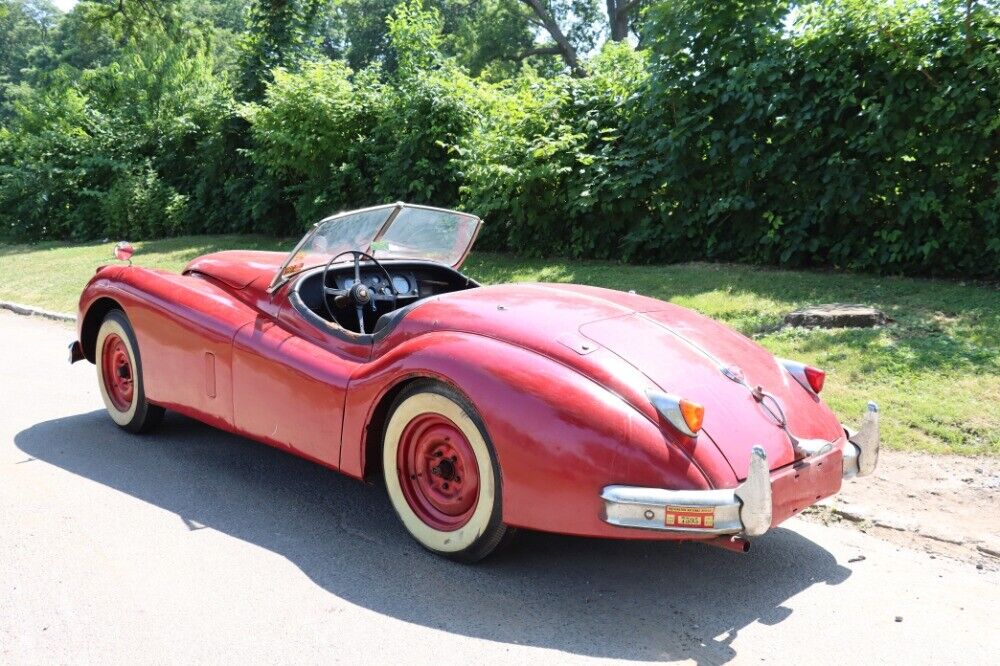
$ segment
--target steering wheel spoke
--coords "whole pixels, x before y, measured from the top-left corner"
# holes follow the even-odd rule
[[[364,319],[364,306],[360,304],[356,306],[356,310],[359,326],[359,331],[361,334],[365,334]]]
[[[331,295],[337,308],[344,308],[354,304],[358,322],[359,331],[362,335],[366,334],[364,320],[364,307],[370,304],[374,312],[376,302],[392,301],[394,310],[398,301],[398,295],[392,282],[392,277],[380,262],[371,255],[367,253],[355,250],[349,250],[334,256],[327,263],[324,269],[323,278],[324,304],[332,322],[339,323],[336,318],[330,305]],[[328,282],[327,278],[334,262],[340,257],[347,254],[352,255],[354,260],[354,284],[347,290],[326,286]],[[383,273],[386,278],[386,285],[392,294],[385,294],[374,290],[364,284],[361,279],[361,262],[363,258],[368,260]]]

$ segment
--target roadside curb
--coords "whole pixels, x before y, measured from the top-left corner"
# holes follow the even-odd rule
[[[37,316],[57,321],[76,322],[76,315],[55,312],[16,303],[5,301],[0,301],[0,309],[5,309],[20,315],[29,316]]]

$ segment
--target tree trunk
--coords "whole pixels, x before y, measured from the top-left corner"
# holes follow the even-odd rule
[[[606,0],[607,11],[609,19],[610,39],[617,42],[623,41],[627,37],[628,27],[627,15],[618,10],[618,0]]]
[[[641,0],[606,0],[607,11],[609,19],[610,39],[613,41],[620,42],[626,40],[629,34],[630,22],[630,18],[633,12],[638,9]]]
[[[579,77],[586,76],[586,72],[580,64],[578,55],[575,48],[570,42],[552,16],[542,5],[539,0],[520,0],[532,10],[540,24],[547,31],[554,41],[559,54],[570,69],[573,75]]]

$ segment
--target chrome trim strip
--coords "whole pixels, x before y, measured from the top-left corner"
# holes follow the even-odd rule
[[[772,517],[770,474],[764,449],[755,445],[751,456],[746,480],[734,489],[694,490],[674,490],[618,485],[606,486],[600,495],[604,502],[603,519],[610,524],[622,527],[653,530],[684,535],[705,535],[742,534],[746,536],[759,536],[769,529]],[[713,508],[713,527],[683,527],[666,525],[666,510],[667,506],[689,508]]]

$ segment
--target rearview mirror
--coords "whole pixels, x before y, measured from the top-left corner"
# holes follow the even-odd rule
[[[128,241],[121,241],[116,244],[113,251],[113,255],[116,260],[127,261],[131,264],[131,258],[134,253],[134,248]]]

